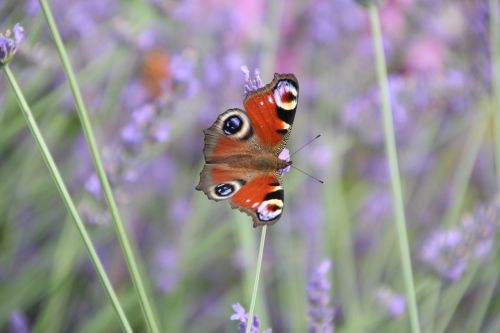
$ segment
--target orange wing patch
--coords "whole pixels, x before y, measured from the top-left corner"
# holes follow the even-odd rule
[[[258,177],[251,180],[244,185],[239,192],[238,192],[230,199],[234,205],[245,207],[254,210],[261,204],[265,197],[266,193],[272,192],[276,189],[281,187],[278,182],[277,178],[273,176],[261,176],[263,177]]]
[[[264,94],[257,94],[248,98],[245,103],[244,107],[252,124],[254,130],[262,145],[272,147],[278,145],[283,137],[283,135],[276,130],[283,130],[287,129],[287,124],[278,118],[277,107],[272,92],[267,92]]]

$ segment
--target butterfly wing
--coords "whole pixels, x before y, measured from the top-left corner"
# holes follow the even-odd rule
[[[286,144],[292,127],[297,106],[299,86],[296,77],[292,74],[275,74],[274,79],[266,86],[249,93],[244,101],[244,106],[249,118],[256,136],[263,147],[272,150],[275,154],[279,154]]]
[[[239,189],[231,199],[231,206],[240,210],[246,213],[252,217],[254,227],[261,225],[272,225],[278,221],[282,214],[284,202],[284,193],[279,177],[271,174],[261,175],[256,176]]]
[[[249,176],[255,173],[248,161],[251,161],[259,153],[256,147],[254,135],[248,116],[243,110],[237,109],[230,109],[220,115],[211,127],[204,131],[205,137],[204,154],[206,163],[200,175],[200,182],[195,189],[203,191],[210,199],[217,201],[227,199],[240,189],[240,187],[249,180]],[[242,162],[246,160],[246,164]]]
[[[293,122],[297,105],[298,91],[298,85],[297,80],[293,74],[275,74],[273,81],[269,84],[248,94],[244,101],[245,112],[239,109],[230,109],[220,115],[211,127],[205,130],[205,144],[204,151],[206,164],[200,175],[200,181],[196,189],[204,192],[208,198],[217,201],[229,199],[232,207],[246,213],[252,217],[255,226],[274,224],[281,217],[284,200],[284,193],[281,184],[281,177],[278,166],[278,156],[286,144]]]
[[[284,202],[284,193],[281,184],[280,176],[272,173],[252,172],[247,170],[243,171],[224,164],[206,164],[202,170],[200,183],[197,188],[205,193],[209,199],[219,201],[228,199],[232,207],[246,213],[252,217],[254,227],[260,225],[268,225],[276,223],[281,216]]]
[[[254,133],[249,119],[246,113],[242,110],[236,109],[230,109],[221,114],[210,128],[204,130],[205,138],[204,152],[206,164],[211,164],[224,163],[229,164],[239,156],[243,154],[251,155],[256,153],[255,149],[250,149],[256,145]]]

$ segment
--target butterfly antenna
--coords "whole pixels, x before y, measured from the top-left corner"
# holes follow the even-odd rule
[[[294,169],[306,175],[322,184],[324,184],[324,181],[317,178],[302,170],[296,167],[292,164],[290,166]]]
[[[317,136],[310,140],[294,152],[290,155],[290,157],[292,156],[310,144],[321,136],[321,134],[318,134]]]

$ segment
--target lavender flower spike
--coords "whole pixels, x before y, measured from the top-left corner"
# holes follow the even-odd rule
[[[254,78],[252,79],[250,75],[250,72],[247,66],[242,66],[241,69],[245,76],[245,80],[244,91],[245,95],[246,95],[251,92],[263,87],[264,85],[260,77],[260,71],[257,69],[254,70],[254,75],[253,73]]]
[[[0,65],[4,65],[8,63],[13,57],[17,51],[20,44],[24,38],[24,28],[18,23],[16,23],[13,28],[13,33],[11,30],[7,30],[5,34],[0,34]]]
[[[240,321],[238,328],[239,332],[243,333],[246,331],[248,320],[248,314],[242,305],[238,303],[232,305],[234,311],[229,320],[236,320]],[[260,333],[260,323],[257,317],[253,316],[252,326],[250,330],[251,333]],[[272,333],[272,330],[269,328],[261,333]]]
[[[405,313],[406,309],[406,299],[401,295],[396,293],[387,286],[382,286],[377,289],[375,296],[375,301],[378,306],[383,309],[387,316],[391,319],[395,319],[401,316]]]
[[[460,224],[448,230],[438,230],[434,232],[424,241],[421,251],[421,258],[425,264],[429,266],[447,280],[456,281],[460,279],[472,262],[480,262],[485,260],[495,247],[495,240],[499,231],[500,211],[499,199],[497,198],[487,206],[480,206],[471,214],[464,216],[461,220]]]
[[[309,331],[312,333],[331,333],[334,329],[333,323],[334,317],[334,309],[329,305],[330,301],[330,297],[329,293],[331,286],[327,274],[331,267],[331,260],[324,260],[312,275],[308,283],[307,288],[309,307],[309,318],[310,322]]]

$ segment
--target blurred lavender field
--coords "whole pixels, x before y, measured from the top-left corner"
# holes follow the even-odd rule
[[[183,1],[51,0],[50,4],[79,81],[101,152],[129,236],[133,238],[162,332],[238,332],[251,298],[260,230],[252,228],[251,219],[223,202],[215,204],[195,189],[203,163],[203,132],[224,109],[242,106],[245,78],[241,66],[259,70],[265,84],[277,73],[295,73],[300,83],[299,105],[288,147],[292,152],[320,132],[323,137],[294,156],[294,164],[326,182],[322,185],[293,170],[285,176],[285,206],[282,220],[268,229],[256,310],[261,328],[279,332],[410,332],[409,315],[395,228],[371,32],[367,9],[352,0],[267,1],[187,0]],[[381,20],[420,323],[423,332],[500,332],[500,263],[499,256],[500,200],[497,194],[500,183],[500,96],[495,103],[492,49],[500,45],[493,18],[500,16],[498,0],[388,0],[379,10]],[[0,332],[120,332],[120,326],[30,133],[3,72],[0,76]],[[37,0],[1,0],[0,5],[0,33],[21,22],[26,36],[10,66],[21,86],[97,248],[109,276],[135,332],[147,331],[81,128],[68,85]]]

